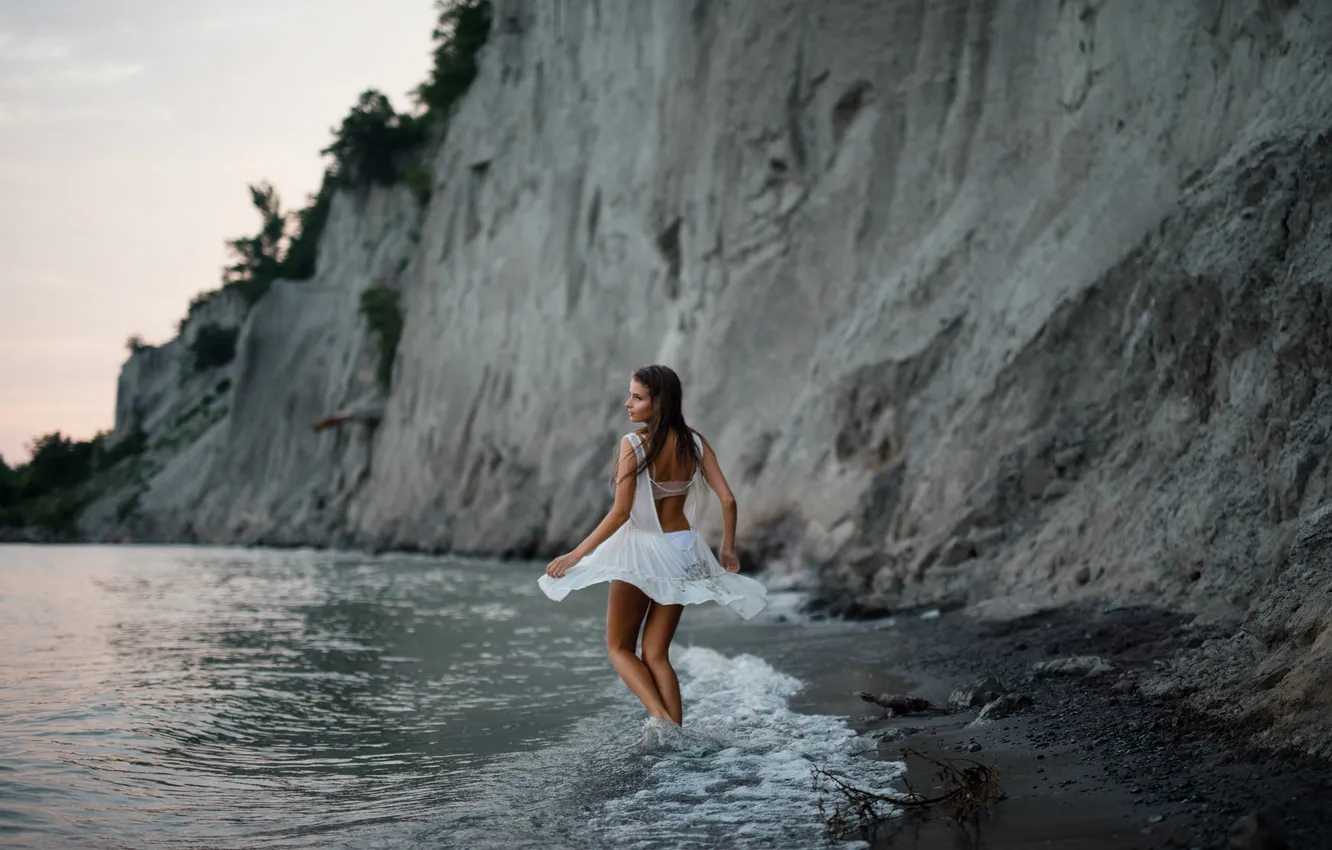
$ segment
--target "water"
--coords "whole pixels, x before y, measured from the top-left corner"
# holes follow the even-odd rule
[[[603,651],[605,588],[585,591],[553,604],[535,586],[539,565],[345,553],[174,547],[0,547],[0,845],[18,847],[644,847],[811,847],[825,844],[809,771],[815,765],[849,773],[863,785],[883,787],[897,767],[869,760],[841,717],[821,713],[801,679],[867,674],[874,658],[847,656],[854,626],[781,623],[774,614],[745,623],[716,605],[688,608],[671,654],[684,688],[685,730],[654,726],[612,671]],[[846,664],[835,674],[827,654]],[[775,609],[790,599],[774,593]]]

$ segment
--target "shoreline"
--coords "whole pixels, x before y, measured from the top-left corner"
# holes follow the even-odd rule
[[[1067,847],[1072,848],[1332,848],[1332,763],[1315,757],[1258,749],[1247,742],[1253,730],[1196,711],[1175,697],[1148,697],[1137,689],[1138,676],[1206,635],[1182,614],[1144,607],[1101,609],[1077,605],[1004,622],[982,622],[956,612],[925,620],[916,615],[885,619],[857,637],[862,650],[878,650],[882,670],[860,685],[833,677],[817,678],[798,701],[800,710],[844,715],[858,733],[879,738],[875,757],[899,762],[906,746],[932,756],[971,758],[999,770],[1003,798],[979,818],[979,843],[969,844],[962,830],[934,808],[911,812],[882,823],[868,837],[872,848],[928,850],[966,846],[989,848]],[[949,714],[882,718],[882,710],[859,699],[853,691],[910,693],[945,707],[952,692],[988,676],[996,678],[1005,692],[1030,696],[1033,706],[1010,717],[972,728],[979,707],[961,709]],[[1032,665],[1065,657],[1095,655],[1114,666],[1112,672],[1033,675]],[[908,777],[918,792],[930,789],[934,767],[908,758]]]

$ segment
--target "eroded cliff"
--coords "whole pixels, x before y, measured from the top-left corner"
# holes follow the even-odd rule
[[[1195,690],[1199,701],[1332,742],[1332,621],[1324,567],[1329,482],[1323,447],[1332,418],[1327,382],[1332,259],[1331,8],[1296,2],[716,2],[621,4],[582,0],[500,0],[479,73],[435,158],[433,200],[422,210],[406,188],[338,198],[313,282],[277,285],[246,318],[226,416],[161,466],[140,497],[132,528],[150,538],[384,546],[510,554],[550,554],[577,541],[600,515],[628,370],[650,360],[673,364],[685,378],[688,416],[715,444],[742,502],[742,540],[755,554],[882,608],[949,601],[995,616],[1081,598],[1147,599],[1241,624],[1232,642],[1204,647],[1186,666],[1243,694],[1228,701],[1184,674],[1162,676],[1158,689]],[[378,278],[401,290],[407,320],[390,392],[380,401],[358,293]],[[312,421],[347,408],[374,413],[316,434]],[[144,382],[123,381],[120,408],[131,410]]]

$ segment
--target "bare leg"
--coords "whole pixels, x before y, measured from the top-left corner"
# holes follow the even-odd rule
[[[675,722],[662,700],[650,670],[635,653],[640,626],[649,607],[650,599],[640,589],[626,582],[616,580],[611,582],[609,594],[607,620],[607,647],[609,656],[616,671],[645,707],[650,715]]]
[[[673,721],[682,726],[682,704],[678,679],[669,660],[669,649],[683,610],[683,605],[663,605],[653,602],[648,611],[642,637],[642,658],[649,670],[658,692]]]

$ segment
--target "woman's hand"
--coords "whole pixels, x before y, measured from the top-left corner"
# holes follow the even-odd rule
[[[722,567],[728,572],[735,573],[739,571],[740,565],[734,550],[722,550],[720,561]]]
[[[549,563],[546,568],[546,574],[551,577],[557,579],[563,577],[567,572],[571,568],[582,559],[575,553],[571,552],[556,558]]]

